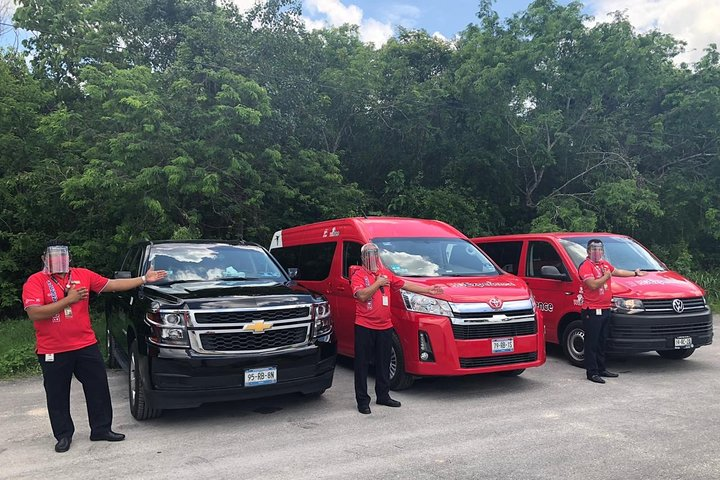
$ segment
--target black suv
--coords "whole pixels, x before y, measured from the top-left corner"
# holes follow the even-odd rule
[[[207,402],[253,398],[295,392],[319,396],[332,385],[337,348],[327,301],[295,284],[271,255],[259,245],[242,242],[235,243],[201,240],[144,242],[131,247],[114,278],[130,278],[144,274],[151,266],[156,270],[167,270],[167,279],[129,291],[113,293],[106,310],[108,352],[110,367],[124,366],[128,371],[130,412],[138,421],[155,417],[164,409],[194,407]]]

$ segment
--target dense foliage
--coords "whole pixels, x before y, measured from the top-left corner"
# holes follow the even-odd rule
[[[14,18],[19,26],[37,33],[25,41],[25,54],[5,50],[0,58],[0,313],[18,314],[21,283],[38,266],[44,240],[59,236],[72,242],[75,263],[109,274],[128,244],[142,238],[243,238],[267,244],[273,231],[287,226],[344,216],[376,213],[438,218],[454,225],[469,235],[550,230],[607,230],[634,235],[684,272],[720,269],[720,134],[720,52],[711,44],[697,65],[675,65],[673,59],[683,44],[659,31],[639,35],[622,15],[590,27],[578,2],[563,6],[551,0],[538,0],[508,20],[500,21],[489,0],[480,2],[477,19],[451,43],[433,38],[423,31],[402,30],[381,49],[362,43],[354,27],[307,31],[298,18],[299,1],[270,0],[247,14],[213,0],[22,0]]]

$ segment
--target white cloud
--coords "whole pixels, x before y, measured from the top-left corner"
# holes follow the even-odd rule
[[[241,12],[244,12],[249,10],[258,3],[263,2],[265,1],[263,0],[232,0],[232,3],[236,5]]]
[[[379,22],[371,17],[360,24],[360,37],[363,42],[372,42],[375,46],[377,48],[381,47],[393,34],[393,28],[391,24]]]
[[[304,13],[309,13],[313,15],[319,14],[325,16],[329,25],[334,26],[339,26],[345,24],[350,24],[361,25],[363,15],[363,11],[357,6],[352,4],[347,7],[341,0],[305,0],[304,3],[305,8]]]
[[[676,38],[687,42],[686,52],[675,58],[677,62],[686,62],[690,63],[698,61],[709,43],[720,43],[720,37],[717,32],[717,25],[720,18],[720,3],[716,0],[683,0],[590,0],[587,5],[597,21],[608,21],[607,13],[618,11],[624,12],[628,19],[638,31],[643,33],[655,29],[661,32],[671,34]]]
[[[393,34],[393,25],[388,22],[382,22],[374,18],[365,18],[363,10],[354,4],[347,4],[340,0],[304,0],[303,9],[303,20],[308,29],[317,29],[329,26],[336,27],[346,24],[358,25],[360,38],[364,42],[371,42],[379,49]],[[401,9],[406,13],[414,10],[410,9]]]

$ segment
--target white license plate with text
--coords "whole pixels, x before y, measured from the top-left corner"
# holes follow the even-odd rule
[[[249,369],[245,371],[245,378],[244,385],[247,387],[263,385],[269,384],[273,384],[277,382],[277,372],[276,367],[264,367],[266,368]]]
[[[692,337],[688,336],[682,336],[680,337],[675,337],[674,342],[675,348],[677,349],[688,348],[692,348],[693,346],[692,341]]]
[[[514,351],[514,340],[511,336],[507,338],[502,338],[492,339],[492,354],[499,353],[505,353]]]

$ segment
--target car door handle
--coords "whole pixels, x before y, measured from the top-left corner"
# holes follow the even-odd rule
[[[339,285],[334,288],[339,291],[344,291],[345,289],[345,287],[341,285]]]
[[[565,291],[564,294],[567,295],[573,295],[576,293],[569,291]]]

